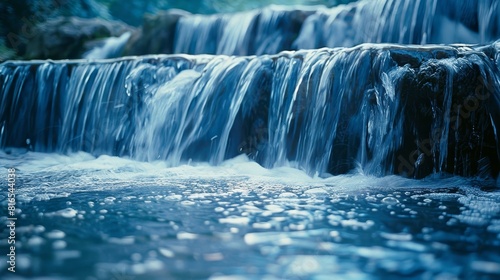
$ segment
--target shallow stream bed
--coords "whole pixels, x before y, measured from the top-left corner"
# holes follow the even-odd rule
[[[455,177],[414,180],[393,176],[378,178],[357,174],[314,179],[293,168],[265,169],[243,157],[232,159],[217,167],[206,165],[186,165],[171,168],[162,162],[146,163],[108,156],[95,157],[82,153],[65,156],[53,154],[32,153],[2,154],[0,158],[0,165],[16,168],[17,221],[16,226],[16,274],[8,273],[6,260],[8,227],[1,228],[1,279],[21,279],[25,278],[54,279],[294,279],[498,279],[500,275],[500,192],[493,182]],[[7,223],[7,191],[0,194],[2,223]]]

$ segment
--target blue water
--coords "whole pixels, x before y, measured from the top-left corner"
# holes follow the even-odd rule
[[[423,0],[419,1],[369,0],[336,7],[294,8],[272,7],[235,14],[182,17],[167,33],[175,35],[169,45],[174,55],[154,55],[101,60],[116,55],[127,43],[127,36],[107,39],[102,47],[87,54],[88,60],[9,62],[0,64],[0,217],[0,223],[8,224],[7,168],[16,168],[16,275],[7,271],[8,227],[0,228],[0,279],[214,279],[500,279],[500,178],[500,149],[498,132],[500,128],[500,5],[498,0]]]
[[[14,150],[0,155],[0,165],[17,167],[18,226],[17,231],[17,278],[8,278],[5,256],[0,257],[2,279],[20,279],[36,276],[40,279],[353,279],[494,279],[500,277],[500,194],[495,182],[456,177],[412,180],[394,176],[376,178],[357,173],[326,178],[311,178],[301,171],[288,167],[265,169],[243,156],[226,161],[217,167],[206,164],[194,164],[168,168],[164,162],[145,163],[122,158],[78,153],[65,156]],[[5,193],[1,195],[3,214],[6,207]],[[8,250],[3,241],[0,250]],[[4,213],[1,222],[7,222]]]

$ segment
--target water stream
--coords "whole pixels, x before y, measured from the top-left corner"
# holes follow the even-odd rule
[[[109,40],[82,60],[46,61],[8,61],[0,64],[0,164],[3,173],[16,173],[16,275],[8,272],[8,255],[0,254],[1,279],[365,279],[495,279],[500,277],[500,143],[500,53],[498,0],[451,1],[425,0],[418,1],[370,0],[334,7],[294,8],[273,7],[235,14],[182,16],[178,21],[172,50],[176,53],[106,59],[125,44],[130,34]],[[8,191],[0,194],[0,222],[8,224]],[[7,252],[9,227],[1,227],[0,252]],[[2,174],[2,189],[8,182]]]

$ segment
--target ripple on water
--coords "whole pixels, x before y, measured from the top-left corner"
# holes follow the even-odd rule
[[[386,197],[382,199],[381,202],[387,205],[396,205],[400,203],[399,200],[393,197]]]
[[[109,204],[114,203],[114,201],[117,199],[114,197],[106,197],[104,200],[104,202]]]
[[[184,206],[192,206],[197,204],[193,201],[189,200],[184,200],[180,202],[182,203],[181,204]]]
[[[312,189],[307,190],[303,193],[307,196],[312,196],[323,197],[328,196],[328,192],[323,188],[314,188]]]
[[[197,234],[186,232],[180,232],[178,233],[177,234],[177,239],[180,240],[194,240],[199,238],[199,235]]]
[[[498,193],[486,193],[465,184],[462,178],[432,182],[412,180],[397,177],[371,178],[364,176],[342,176],[318,180],[310,178],[303,183],[286,184],[278,178],[269,179],[253,176],[243,178],[217,178],[213,171],[220,167],[212,167],[209,181],[200,170],[193,177],[185,171],[180,179],[172,171],[160,172],[143,169],[146,175],[137,173],[137,168],[116,168],[117,172],[132,173],[124,175],[143,180],[141,184],[132,184],[120,175],[98,171],[88,163],[86,169],[62,174],[55,168],[49,173],[44,169],[35,176],[28,172],[22,174],[33,186],[19,189],[19,194],[32,200],[24,205],[22,214],[27,226],[18,227],[19,246],[30,252],[31,265],[51,266],[59,274],[66,273],[57,266],[62,263],[72,272],[82,263],[90,263],[88,270],[103,265],[89,258],[89,251],[96,252],[96,260],[112,256],[111,266],[141,279],[163,276],[172,270],[182,279],[194,274],[217,279],[215,271],[226,274],[229,279],[262,279],[266,277],[284,279],[366,279],[373,275],[391,278],[403,277],[455,279],[464,277],[464,270],[473,278],[499,276],[500,200]],[[60,182],[60,188],[54,185],[37,189],[41,178]],[[39,259],[41,250],[50,250],[51,259]],[[97,273],[86,278],[113,279],[109,275]],[[455,189],[445,189],[441,186],[466,185]],[[81,237],[84,242],[75,242],[75,236]],[[71,200],[62,197],[69,195],[71,189]],[[104,241],[95,243],[96,236]],[[87,220],[73,219],[85,216]],[[101,158],[101,163],[109,159]]]
[[[476,271],[482,272],[490,274],[495,274],[500,275],[500,263],[487,261],[476,261],[478,260],[471,262],[471,268]]]
[[[294,199],[298,198],[298,197],[295,193],[289,192],[284,192],[278,195],[279,198]]]
[[[385,239],[397,241],[409,241],[413,238],[411,234],[405,233],[394,233],[380,232],[380,236],[384,238]]]

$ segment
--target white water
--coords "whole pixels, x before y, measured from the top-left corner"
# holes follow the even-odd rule
[[[240,13],[211,15],[194,15],[181,18],[176,26],[173,53],[204,54],[248,55],[274,54],[286,50],[313,49],[325,47],[351,47],[363,43],[433,44],[456,43],[488,43],[498,39],[500,27],[500,0],[426,0],[410,1],[388,0],[365,0],[329,8],[322,6],[311,7],[295,6],[272,6]]]
[[[140,162],[124,158],[105,156],[96,157],[83,152],[66,155],[37,153],[11,149],[10,155],[0,151],[0,165],[16,168],[17,229],[18,267],[20,275],[36,275],[56,279],[90,278],[99,279],[321,279],[377,279],[389,276],[412,276],[449,279],[476,278],[494,279],[500,275],[500,192],[494,190],[495,182],[455,177],[412,180],[396,176],[377,178],[357,173],[325,178],[310,178],[305,172],[289,167],[266,169],[243,156],[227,160],[215,167],[202,162],[170,168],[163,161]],[[0,255],[0,262],[5,263],[6,258]]]
[[[0,166],[16,167],[19,262],[20,275],[85,279],[359,279],[407,277],[429,279],[479,279],[500,276],[500,181],[442,175],[440,171],[451,170],[446,159],[453,156],[453,164],[483,159],[482,146],[478,148],[479,157],[449,155],[449,140],[459,137],[449,129],[453,104],[454,88],[466,87],[469,81],[454,81],[455,77],[467,78],[471,68],[477,69],[481,88],[489,81],[493,84],[485,116],[495,136],[498,119],[498,66],[498,43],[487,47],[453,46],[448,47],[362,46],[350,49],[327,49],[291,52],[259,57],[182,56],[128,58],[110,61],[7,63],[0,67],[2,90],[0,144]],[[393,42],[488,41],[494,26],[496,6],[481,0],[479,31],[474,33],[462,24],[437,15],[436,0],[410,2],[388,0],[318,11],[307,19],[295,44],[299,47],[354,45],[360,42]],[[194,16],[181,20],[175,50],[192,53],[207,52],[231,54],[276,53],[290,37],[274,31],[288,19],[289,12],[267,10],[228,16]],[[418,181],[392,175],[396,166],[382,166],[405,141],[426,140],[430,133],[425,129],[418,133],[419,125],[442,129],[432,144],[433,175]],[[408,77],[437,88],[442,81],[444,95],[428,96],[433,119],[426,123],[413,111],[414,103],[401,107],[406,92],[400,91]],[[126,39],[114,38],[88,56],[89,60],[110,57]],[[337,165],[346,162],[359,167],[341,176],[325,176],[332,158]],[[406,132],[400,111],[411,112],[403,116],[414,125]],[[472,120],[470,126],[481,131],[471,136],[481,138],[486,132]],[[0,277],[4,277],[6,257],[0,255]],[[10,148],[23,146],[48,153],[30,152]],[[488,144],[497,154],[498,138]],[[425,75],[446,73],[436,81]],[[414,78],[417,68],[426,79]],[[6,207],[6,196],[0,193],[0,199]],[[192,162],[197,155],[203,163]],[[420,155],[414,167],[422,163]],[[409,161],[415,153],[410,148]]]

